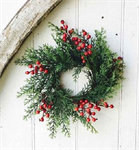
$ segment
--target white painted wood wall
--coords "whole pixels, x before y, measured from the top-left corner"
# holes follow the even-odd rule
[[[27,0],[0,0],[0,34],[2,31],[13,17],[22,6],[26,1]]]
[[[28,38],[11,62],[0,80],[0,150],[74,150],[139,150],[139,46],[139,0],[65,0],[48,16]],[[14,61],[18,58],[22,56],[27,47],[31,47],[38,48],[41,44],[47,43],[51,45],[55,45],[50,34],[52,33],[48,27],[48,21],[60,26],[60,22],[61,18],[65,20],[71,28],[85,29],[93,35],[94,34],[93,30],[96,29],[100,30],[103,26],[107,32],[107,37],[108,43],[111,49],[121,55],[122,55],[126,64],[125,75],[126,80],[123,83],[123,87],[114,98],[109,101],[109,102],[114,104],[115,108],[112,110],[108,109],[104,109],[97,115],[99,119],[94,125],[98,132],[98,134],[93,134],[88,131],[79,123],[71,124],[71,138],[65,138],[59,131],[56,139],[50,139],[45,123],[40,123],[38,120],[38,116],[30,118],[27,122],[22,119],[24,112],[23,97],[19,99],[16,98],[16,94],[20,87],[24,84],[26,67],[15,66]],[[71,74],[65,74],[63,78],[65,85],[72,89],[77,93],[83,86],[86,81],[83,73],[80,77],[77,84],[71,83],[72,79],[70,75],[70,81],[66,78]]]

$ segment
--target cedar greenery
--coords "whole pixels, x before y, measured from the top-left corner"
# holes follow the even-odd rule
[[[31,48],[27,49],[21,59],[17,59],[15,63],[19,65],[23,65],[28,66],[32,69],[25,74],[31,74],[30,78],[26,79],[26,83],[21,89],[18,93],[18,97],[19,97],[25,94],[28,97],[23,101],[26,107],[24,119],[26,119],[37,113],[37,114],[42,113],[42,118],[40,118],[40,121],[44,121],[45,114],[47,117],[47,123],[51,138],[55,137],[57,132],[57,128],[61,127],[62,131],[65,135],[70,136],[70,131],[69,126],[71,117],[73,122],[80,120],[89,130],[93,132],[97,132],[90,121],[91,118],[95,122],[97,119],[91,116],[95,114],[92,110],[96,110],[100,111],[101,107],[109,107],[113,108],[113,105],[109,106],[105,101],[112,97],[121,85],[121,81],[124,79],[123,74],[123,70],[125,66],[122,58],[115,53],[111,51],[107,44],[105,31],[102,27],[101,31],[96,30],[93,38],[84,29],[80,32],[74,29],[68,30],[68,27],[62,19],[61,23],[62,25],[60,28],[51,23],[48,23],[55,35],[52,35],[57,45],[55,48],[46,44],[41,47],[41,46],[37,49]],[[77,95],[71,96],[73,91],[70,90],[63,87],[60,80],[61,73],[74,69],[73,80],[76,82],[78,78],[81,71],[84,71],[88,79],[88,83],[84,87]]]

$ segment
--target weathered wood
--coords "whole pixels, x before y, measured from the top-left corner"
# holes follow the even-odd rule
[[[28,36],[35,28],[40,23],[44,20],[44,18],[48,16],[48,15],[59,3],[63,1],[64,0],[28,0],[25,4],[17,13],[4,30],[2,34],[2,36],[0,44],[0,77],[1,77],[3,72],[7,65],[10,61],[14,55],[19,49],[20,47]]]

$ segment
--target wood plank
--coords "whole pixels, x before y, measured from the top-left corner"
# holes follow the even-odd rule
[[[120,51],[121,21],[121,1],[102,1],[90,0],[86,0],[84,1],[80,1],[79,4],[79,28],[80,30],[84,29],[88,32],[93,36],[94,34],[94,30],[100,30],[102,26],[107,32],[107,38],[108,44],[113,51],[118,53],[120,56]],[[108,109],[102,108],[101,112],[97,112],[98,121],[94,123],[94,127],[98,130],[98,134],[93,134],[88,131],[80,124],[78,124],[78,137],[77,146],[79,150],[82,149],[101,149],[105,150],[112,149],[117,149],[118,137],[118,108],[120,95],[119,94],[112,99],[107,103],[114,104],[115,108],[111,110],[112,109]],[[82,88],[84,80],[81,80],[84,78],[80,78],[80,80],[78,84],[78,89],[79,91],[81,87]]]
[[[28,121],[23,120],[23,116],[25,115],[24,109],[25,109],[24,105],[24,101],[23,101],[25,97],[19,98],[17,100],[17,91],[19,91],[21,86],[23,86],[25,80],[27,76],[25,74],[27,67],[25,67],[15,66],[15,65],[14,61],[18,58],[22,56],[26,47],[30,47],[31,45],[31,41],[30,36],[26,42],[25,42],[20,50],[20,53],[17,54],[11,62],[7,68],[4,75],[0,80],[0,102],[1,112],[0,121],[1,129],[0,127],[1,133],[1,150],[6,150],[10,149],[19,150],[21,149],[32,150],[32,139],[31,122],[30,118]]]
[[[43,44],[46,43],[50,45],[55,46],[56,45],[51,35],[52,33],[51,29],[48,26],[48,22],[51,22],[60,27],[61,25],[60,21],[63,19],[68,24],[69,28],[74,28],[76,23],[76,18],[75,13],[76,9],[75,6],[76,0],[64,0],[52,13],[38,26],[34,32],[34,48],[37,48]],[[43,123],[39,122],[39,115],[37,116],[35,116],[35,149],[38,150],[42,149],[49,150],[54,150],[52,149],[61,150],[74,150],[75,148],[75,124],[72,124],[72,121],[70,126],[71,132],[71,138],[68,138],[63,135],[63,133],[61,133],[61,129],[59,127],[56,139],[50,139],[49,134],[50,133],[47,129],[46,123],[46,119]],[[61,79],[61,80],[65,87],[72,89],[75,93],[75,84],[72,80],[72,71],[65,73]]]
[[[125,1],[124,5],[124,9],[123,28],[123,35],[121,48],[126,65],[125,71],[124,75],[126,79],[123,83],[123,86],[121,94],[121,106],[120,119],[119,138],[119,148],[120,150],[127,149],[135,150],[136,148],[136,128],[137,110],[137,92],[137,79],[138,55],[138,25],[137,18],[138,20],[137,7],[137,1]]]
[[[139,89],[139,38],[138,39],[137,49],[138,51],[138,56],[137,61],[138,59],[137,63],[138,67],[137,74],[137,81],[136,94],[137,94],[136,99],[136,138],[135,136],[136,140],[136,142],[135,140],[136,144],[135,147],[136,145],[136,150],[139,150],[139,91],[138,93]],[[137,10],[138,8],[137,13],[137,36],[139,37],[139,0],[137,2]]]

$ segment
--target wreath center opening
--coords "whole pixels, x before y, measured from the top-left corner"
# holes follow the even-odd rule
[[[71,95],[72,96],[74,96],[82,90],[83,87],[84,89],[84,86],[88,84],[89,81],[88,80],[86,75],[84,71],[86,69],[84,68],[83,68],[78,77],[76,81],[74,81],[74,77],[73,76],[74,72],[74,68],[71,70],[69,70],[65,72],[61,73],[60,80],[61,84],[63,88],[69,89],[73,91]]]

